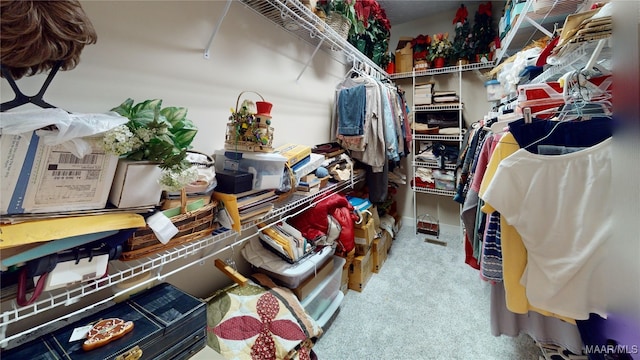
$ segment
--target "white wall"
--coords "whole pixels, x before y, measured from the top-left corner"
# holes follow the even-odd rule
[[[85,47],[78,67],[73,70],[59,73],[53,81],[44,98],[51,103],[72,112],[105,112],[130,97],[137,101],[160,97],[166,106],[183,106],[188,108],[190,117],[200,129],[193,145],[195,149],[210,154],[223,147],[225,124],[240,92],[246,90],[257,91],[275,106],[272,111],[276,146],[289,141],[311,144],[327,141],[329,136],[327,123],[334,87],[344,74],[345,69],[320,51],[297,83],[296,78],[311,55],[312,47],[256,14],[235,0],[211,46],[211,58],[207,61],[203,55],[204,48],[225,5],[222,1],[89,1],[82,4],[98,33],[97,44]],[[28,95],[35,94],[45,76],[19,79],[18,86]],[[2,100],[10,99],[12,94],[6,82],[2,80]],[[257,95],[247,94],[248,99],[258,100]]]

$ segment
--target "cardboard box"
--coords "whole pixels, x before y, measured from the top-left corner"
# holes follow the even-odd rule
[[[344,258],[345,258],[345,262],[343,266],[341,277],[340,289],[343,293],[345,296],[348,292],[349,288],[348,283],[349,285],[349,273],[350,267],[353,262],[355,255],[355,249],[354,249],[348,253]]]
[[[412,47],[411,42],[414,39],[410,37],[400,37],[395,53],[395,73],[410,72],[413,70],[413,51]]]
[[[324,265],[315,274],[313,274],[306,279],[297,287],[292,290],[300,301],[304,300],[318,285],[332,273],[333,268],[334,258],[330,257]]]
[[[387,231],[383,231],[381,237],[375,239],[372,245],[372,251],[371,249],[372,257],[372,271],[375,273],[379,273],[379,272],[387,258],[387,254],[390,247],[391,239],[390,235]]]
[[[102,137],[88,137],[83,139],[91,145],[91,153],[79,159],[61,145],[49,146],[44,144],[34,131],[29,135],[0,135],[0,152],[2,156],[2,175],[0,175],[0,214],[39,213],[62,211],[101,209],[105,207],[118,161],[118,156],[105,154],[101,146]]]
[[[375,228],[373,219],[370,219],[365,227],[360,228],[355,226],[354,230],[354,237],[355,243],[356,255],[364,255],[368,251],[377,235],[377,229]]]
[[[109,196],[109,201],[115,206],[119,208],[123,208],[145,206],[157,206],[161,200],[162,189],[158,182],[161,175],[161,170],[156,163],[145,161],[136,161],[120,159],[117,168]]]
[[[371,263],[372,259],[371,252],[369,251],[364,255],[356,256],[353,261],[349,268],[349,283],[348,288],[359,292],[363,291],[372,274],[372,265]]]
[[[374,224],[374,226],[376,229],[381,227],[380,226],[381,224],[378,212],[377,207],[374,205],[371,210],[372,217]]]

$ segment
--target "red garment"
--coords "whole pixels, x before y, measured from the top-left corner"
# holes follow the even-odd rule
[[[289,220],[290,224],[299,230],[307,240],[313,241],[326,235],[329,225],[327,216],[332,215],[341,226],[341,232],[337,239],[338,245],[337,251],[349,252],[355,247],[354,234],[354,224],[357,219],[353,206],[349,202],[344,195],[338,194],[332,194],[321,200],[309,209],[301,214]]]
[[[477,259],[473,256],[473,247],[468,237],[465,229],[464,234],[465,258],[465,263],[473,268],[477,270],[480,270],[480,264],[479,264]]]

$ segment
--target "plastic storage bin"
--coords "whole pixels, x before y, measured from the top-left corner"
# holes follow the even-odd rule
[[[346,261],[344,258],[338,256],[334,256],[333,269],[331,274],[321,283],[317,287],[314,291],[301,301],[301,305],[305,308],[306,312],[315,320],[319,320],[330,306],[340,291],[341,276],[343,267]]]
[[[284,166],[287,160],[284,156],[273,153],[261,153],[239,152],[224,150],[217,150],[215,153],[215,164],[216,172],[229,171],[239,171],[253,174],[253,190],[270,189],[279,189],[282,185]]]
[[[324,247],[312,255],[305,258],[294,264],[290,264],[271,251],[267,249],[261,244],[260,240],[257,236],[250,239],[241,249],[241,253],[245,260],[255,267],[258,271],[267,275],[281,285],[291,289],[298,287],[304,280],[310,276],[324,264],[334,253],[335,249],[331,247]]]
[[[503,89],[499,81],[495,80],[490,80],[486,82],[485,83],[485,87],[487,95],[487,101],[500,101],[503,95]]]

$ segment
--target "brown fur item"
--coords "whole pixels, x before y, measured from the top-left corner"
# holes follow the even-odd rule
[[[62,61],[60,70],[72,70],[79,62],[80,55],[85,45],[97,43],[97,35],[88,17],[78,1],[43,1],[1,0],[0,5],[1,24],[0,29],[0,62],[10,73],[14,79],[49,71],[57,62]]]

